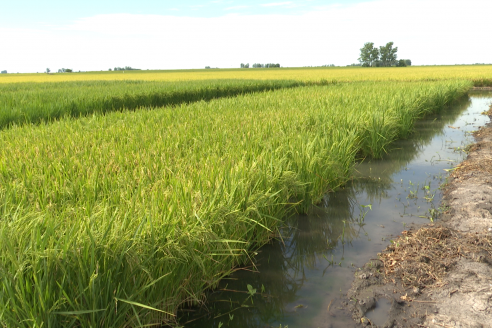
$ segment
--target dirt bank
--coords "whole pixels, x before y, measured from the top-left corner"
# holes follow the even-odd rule
[[[412,228],[406,231],[373,260],[357,271],[346,304],[358,326],[401,327],[492,327],[492,125],[488,124],[475,133],[476,143],[470,147],[467,159],[454,170],[445,189],[443,203],[446,209],[438,223]],[[387,308],[377,316],[384,319],[377,323],[369,318],[379,308],[383,308],[384,303]],[[487,115],[492,116],[492,108]]]

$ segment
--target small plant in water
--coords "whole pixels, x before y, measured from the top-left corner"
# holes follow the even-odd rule
[[[341,237],[342,245],[345,245],[344,234],[345,236],[345,227],[346,221],[344,220],[342,220],[343,224],[342,232]]]
[[[430,208],[429,211],[429,218],[431,222],[434,222],[434,219],[438,219],[437,218],[439,214],[439,210],[433,209],[435,208]]]
[[[245,301],[248,299],[251,299],[252,304],[254,304],[253,299],[253,297],[256,293],[256,289],[254,288],[249,284],[247,284],[248,293],[249,295],[247,299]]]
[[[424,198],[428,203],[429,201],[429,203],[433,201],[435,194],[431,194],[430,191],[428,191],[426,196],[424,196]]]
[[[328,261],[329,265],[333,266],[335,262],[334,261],[334,257],[332,253],[331,257],[331,260],[328,260],[328,259],[323,253],[323,257]]]
[[[368,210],[372,210],[372,204],[367,204],[369,205],[359,205],[360,211],[358,221],[358,225],[362,227],[365,224],[363,223],[366,215],[367,215],[368,211],[363,209],[368,208],[370,209]]]
[[[416,199],[418,198],[417,193],[417,191],[409,190],[409,195],[406,197],[409,199]]]

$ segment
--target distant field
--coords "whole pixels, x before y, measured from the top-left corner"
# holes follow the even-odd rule
[[[387,80],[404,81],[420,81],[431,80],[464,79],[473,81],[478,85],[492,85],[492,65],[476,65],[472,66],[437,66],[390,68],[363,68],[359,67],[329,68],[298,68],[246,69],[219,69],[140,71],[113,71],[77,73],[56,73],[49,75],[44,73],[34,74],[0,74],[0,83],[41,82],[81,81],[104,80],[111,81],[130,80],[159,81],[180,81],[203,80],[231,79],[266,80],[279,80],[284,79],[305,81],[334,80],[342,82],[355,81],[383,81]]]
[[[397,81],[416,82],[421,81],[470,80],[475,86],[492,86],[492,66],[441,66],[437,67],[371,68],[283,68],[261,69],[213,69],[170,71],[130,71],[42,74],[0,74],[0,130],[15,125],[45,122],[51,122],[66,116],[77,117],[123,110],[133,110],[143,107],[157,107],[238,95],[263,91],[312,85],[324,85],[340,83]]]

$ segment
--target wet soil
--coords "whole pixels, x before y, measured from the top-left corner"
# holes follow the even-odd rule
[[[343,306],[350,311],[357,326],[390,327],[492,327],[492,123],[473,133],[477,143],[469,146],[467,159],[455,168],[444,188],[443,203],[445,210],[439,223],[411,227],[403,232],[397,239],[375,258],[356,271],[354,281]],[[487,114],[492,118],[492,108]]]

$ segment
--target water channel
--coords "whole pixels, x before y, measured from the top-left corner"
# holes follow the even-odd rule
[[[469,97],[438,114],[417,122],[415,132],[410,139],[402,140],[393,144],[382,160],[366,160],[357,164],[354,179],[344,188],[333,193],[327,194],[322,205],[314,208],[311,215],[290,217],[281,231],[282,239],[276,240],[260,249],[255,266],[239,270],[224,280],[216,291],[211,292],[205,305],[201,309],[185,310],[180,314],[183,327],[272,327],[276,328],[295,327],[352,327],[356,324],[340,305],[350,287],[356,270],[380,252],[409,225],[423,223],[438,219],[442,195],[439,186],[444,183],[449,171],[466,157],[466,146],[474,141],[471,133],[490,121],[483,113],[492,103],[492,93],[482,92],[471,92]],[[379,316],[385,316],[384,307],[370,314],[376,323]]]

